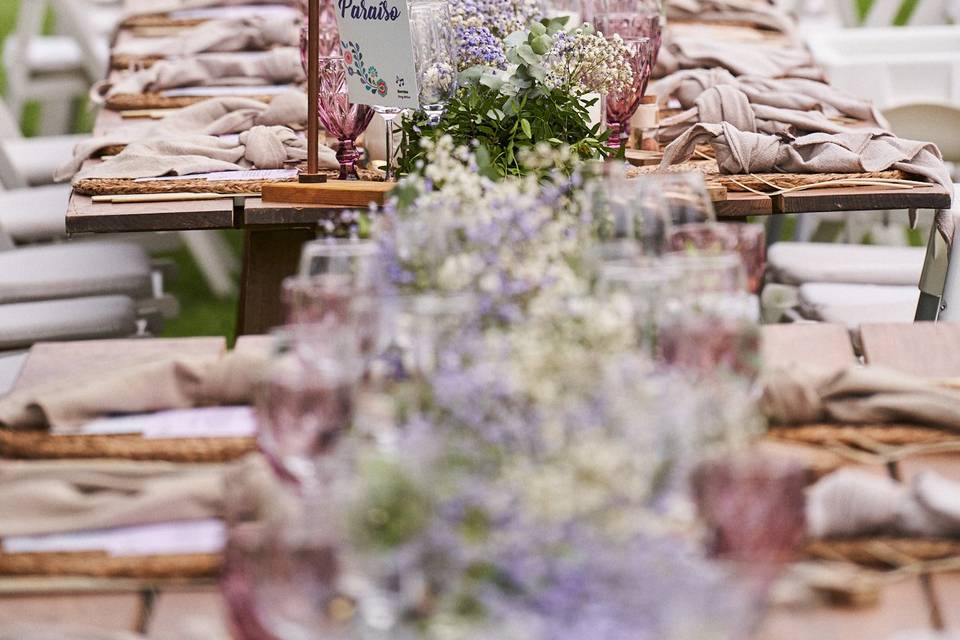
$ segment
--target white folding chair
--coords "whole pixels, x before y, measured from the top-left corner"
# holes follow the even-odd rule
[[[85,96],[91,83],[100,76],[89,75],[83,51],[74,38],[66,35],[42,35],[42,28],[49,4],[48,0],[22,0],[19,5],[15,32],[8,36],[4,43],[2,56],[7,85],[6,95],[16,119],[21,117],[23,108],[28,101],[39,101],[42,105],[42,133],[66,133],[72,120],[72,102],[74,98]]]
[[[87,137],[83,135],[59,135],[24,138],[11,111],[4,100],[0,98],[0,184],[7,189],[25,188],[31,185],[53,184],[53,173],[61,164],[72,156],[74,148],[79,142]]]

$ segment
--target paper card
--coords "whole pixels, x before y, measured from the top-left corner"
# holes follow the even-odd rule
[[[167,181],[188,180],[227,181],[262,180],[282,180],[294,178],[298,175],[297,169],[265,169],[263,170],[246,170],[226,171],[192,174],[177,176],[165,176],[140,178],[133,180],[137,182]]]
[[[336,14],[347,73],[347,82],[351,101],[355,103],[404,109],[415,109],[419,107],[419,93],[407,4],[404,0],[336,0]]]
[[[149,414],[141,414],[104,418],[93,421],[71,431],[69,435],[104,435],[139,434],[146,438],[207,438],[230,437],[253,437],[256,432],[256,421],[251,406],[225,406],[163,411]]]
[[[281,94],[297,88],[293,85],[240,85],[226,86],[206,86],[186,87],[161,91],[161,95],[167,97],[208,97],[231,96],[271,96]]]
[[[204,519],[65,533],[7,537],[2,540],[2,550],[7,553],[104,552],[114,557],[129,556],[199,554],[216,554],[222,551],[225,539],[225,523],[216,519]]]

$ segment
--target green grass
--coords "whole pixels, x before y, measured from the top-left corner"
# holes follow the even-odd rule
[[[205,283],[196,264],[184,248],[161,256],[173,260],[177,265],[179,274],[175,282],[167,283],[166,290],[179,300],[181,307],[180,316],[167,322],[162,335],[170,336],[222,335],[232,340],[235,330],[236,298],[222,300],[215,298]],[[15,28],[18,5],[18,0],[0,0],[0,42]],[[40,105],[30,104],[25,110],[21,123],[25,135],[35,135],[39,131]],[[85,103],[79,102],[74,127],[75,132],[85,132],[91,129],[92,121]],[[232,247],[239,253],[241,244],[241,231],[225,231]],[[45,27],[46,31],[52,31],[54,26],[52,13]],[[2,67],[0,67],[0,89],[5,90],[5,80]]]

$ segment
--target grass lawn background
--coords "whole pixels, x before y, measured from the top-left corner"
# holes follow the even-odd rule
[[[185,248],[159,256],[173,259],[178,266],[179,275],[175,282],[167,283],[167,290],[179,299],[181,312],[178,318],[168,321],[162,335],[168,336],[220,335],[233,339],[235,320],[235,299],[220,300],[215,298],[205,283],[195,263]],[[19,0],[0,0],[0,42],[15,28]],[[25,135],[37,134],[40,111],[38,105],[31,105],[26,108],[22,124]],[[76,127],[78,132],[90,130],[90,119],[81,108],[78,115]],[[223,231],[236,251],[240,252],[241,236],[239,231]],[[0,87],[5,87],[2,67],[0,67]],[[55,17],[50,15],[48,28],[53,28]]]

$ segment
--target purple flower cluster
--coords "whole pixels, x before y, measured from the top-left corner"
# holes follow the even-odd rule
[[[467,68],[478,65],[502,69],[506,68],[507,62],[502,42],[492,34],[488,28],[483,26],[457,26],[456,31],[456,37],[459,44],[459,60],[462,68]]]

